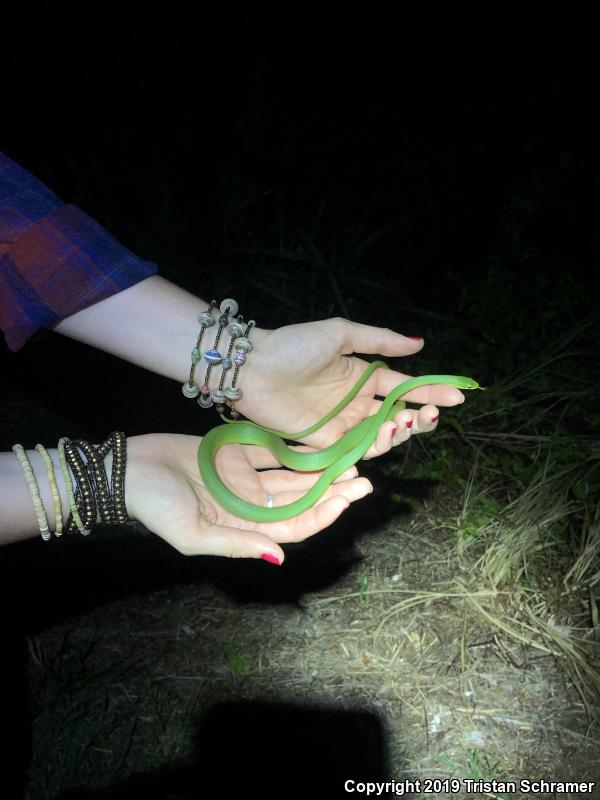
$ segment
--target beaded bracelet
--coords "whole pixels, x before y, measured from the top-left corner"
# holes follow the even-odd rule
[[[212,398],[216,405],[217,412],[222,416],[226,401],[226,397],[223,388],[226,374],[233,364],[232,353],[235,341],[244,334],[243,322],[243,318],[240,314],[236,321],[229,325],[228,330],[230,336],[230,340],[227,353],[222,359],[221,363],[223,367],[217,389],[212,392]]]
[[[111,484],[114,514],[116,523],[133,525],[135,520],[130,519],[127,510],[125,500],[125,485],[126,463],[127,452],[126,449],[126,438],[123,432],[118,431],[112,433],[109,438],[110,446],[113,450],[113,456],[111,480]]]
[[[242,398],[242,391],[237,385],[237,380],[240,368],[245,363],[247,354],[252,351],[253,346],[248,337],[252,328],[256,323],[254,320],[250,320],[242,336],[235,339],[235,345],[236,353],[234,357],[235,368],[232,379],[231,386],[224,390],[224,394],[229,402],[231,418],[238,419],[241,414],[235,409],[234,402]]]
[[[69,533],[77,529],[86,537],[90,533],[99,509],[101,522],[115,522],[121,524],[134,524],[135,520],[129,518],[125,502],[126,440],[124,432],[113,432],[102,445],[95,447],[88,442],[81,440],[73,442],[67,437],[62,437],[58,443],[58,455],[65,482],[68,500],[71,513],[63,530]],[[36,478],[27,455],[21,444],[15,444],[12,448],[23,470],[42,539],[47,542],[52,536]],[[56,527],[55,534],[58,538],[63,532],[62,504],[56,480],[53,462],[44,446],[38,443],[35,448],[45,462],[55,510]],[[104,458],[112,448],[113,456],[110,493],[104,465]],[[81,449],[87,459],[85,464],[77,449]],[[76,495],[74,490],[71,469],[76,480]]]
[[[207,311],[201,313],[198,319],[201,324],[200,331],[194,348],[191,353],[191,366],[188,380],[182,386],[182,391],[185,397],[193,399],[199,394],[200,390],[199,386],[194,381],[194,374],[196,367],[202,356],[200,349],[200,345],[206,328],[211,327],[215,324],[215,320],[212,314],[212,310],[217,304],[217,300],[212,300],[208,307]]]
[[[12,448],[23,470],[32,502],[34,510],[40,531],[41,536],[44,541],[48,541],[51,537],[47,518],[40,495],[38,485],[29,460],[25,451],[21,444],[15,444]]]
[[[95,486],[83,460],[74,444],[70,439],[66,438],[64,445],[66,459],[76,482],[74,494],[75,501],[86,529],[90,531],[97,518],[97,507]],[[70,516],[66,528],[68,533],[74,532],[76,527],[74,520]]]
[[[65,481],[67,494],[72,517],[78,529],[82,535],[87,536],[92,531],[86,528],[81,518],[75,499],[73,489],[73,485],[69,469],[66,458],[65,449],[65,444],[67,441],[67,437],[62,437],[58,443],[58,450],[59,458]],[[70,517],[66,527],[69,529]]]
[[[204,357],[208,364],[203,384],[200,389],[201,396],[198,399],[198,404],[204,408],[210,408],[213,404],[213,399],[210,392],[209,385],[210,374],[213,367],[224,361],[218,350],[218,347],[223,330],[228,324],[229,313],[234,317],[239,309],[238,303],[229,297],[220,304],[221,315],[219,318],[219,326],[215,340],[211,349],[204,353]]]
[[[106,441],[96,448],[88,442],[81,440],[71,443],[82,450],[88,460],[85,466],[79,456],[72,461],[77,465],[75,475],[82,488],[82,493],[77,499],[88,509],[86,519],[90,528],[96,521],[95,503],[92,517],[90,501],[86,493],[88,486],[91,497],[97,502],[100,513],[100,522],[127,525],[133,525],[135,521],[129,518],[125,502],[124,488],[126,467],[126,438],[123,432],[117,431],[110,434]],[[113,454],[110,493],[103,460],[112,448]]]
[[[91,485],[97,500],[98,509],[100,516],[100,521],[109,523],[114,521],[113,517],[109,486],[104,463],[104,458],[99,455],[98,449],[85,440],[77,440],[71,443],[83,452],[87,459],[86,468]]]
[[[44,446],[38,443],[35,448],[42,457],[45,463],[49,482],[54,503],[55,513],[55,536],[58,537],[62,536],[63,527],[62,506],[58,487],[55,475],[53,462]]]
[[[192,364],[188,380],[182,386],[182,393],[189,398],[198,398],[197,403],[204,408],[210,408],[215,402],[217,411],[223,419],[226,419],[223,414],[226,405],[230,406],[230,417],[237,420],[241,414],[235,409],[234,402],[242,398],[242,391],[237,385],[239,370],[245,361],[248,353],[252,351],[253,346],[248,337],[252,328],[257,323],[250,319],[244,331],[243,318],[240,314],[227,328],[230,338],[227,353],[222,356],[218,348],[223,331],[227,325],[229,315],[235,316],[240,308],[235,300],[229,298],[220,303],[219,327],[212,347],[204,353],[204,359],[209,363],[203,382],[199,388],[193,379],[196,366],[202,357],[200,344],[206,328],[214,326],[215,322],[212,311],[217,304],[213,299],[207,309],[199,317],[201,328],[195,347],[192,351]],[[212,368],[220,363],[223,367],[217,388],[211,391],[209,387],[209,381]],[[224,388],[226,373],[235,363],[235,369],[230,387]],[[231,356],[235,346],[235,356]]]

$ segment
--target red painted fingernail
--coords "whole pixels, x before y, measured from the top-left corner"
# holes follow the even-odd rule
[[[416,341],[422,341],[422,337],[416,336],[410,336],[406,338],[409,338]]]
[[[277,557],[272,554],[268,553],[263,553],[260,557],[264,560],[271,564],[280,565],[280,561]]]
[[[439,415],[435,415],[437,416],[432,417],[431,420],[432,423],[437,421],[439,417]]]
[[[391,437],[393,438],[396,433],[398,429],[397,426],[393,428],[391,432]]]
[[[412,428],[413,424],[413,420],[410,420],[406,422],[406,428],[408,429]]]

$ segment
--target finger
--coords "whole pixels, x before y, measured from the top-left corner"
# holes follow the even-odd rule
[[[256,445],[244,445],[244,452],[253,468],[258,469],[263,469],[276,467],[281,465],[277,458],[266,448]]]
[[[394,418],[383,423],[380,427],[376,438],[368,450],[363,458],[367,460],[387,453],[393,446],[401,444],[407,441],[411,435],[413,424],[413,412],[408,409],[397,412]]]
[[[342,495],[352,502],[361,499],[372,491],[373,487],[370,481],[364,477],[358,477],[349,479],[340,483],[334,483],[330,485],[316,502],[320,503],[333,496]],[[274,488],[268,482],[262,485],[266,493],[273,495],[273,507],[279,507],[288,505],[297,501],[306,495],[306,491],[295,486],[292,488],[275,493]]]
[[[423,348],[424,340],[420,337],[410,337],[394,331],[390,329],[367,325],[342,318],[342,341],[344,354],[360,353],[365,354],[378,354],[388,356],[404,356],[414,354]]]
[[[281,466],[281,463],[267,448],[255,445],[244,445],[246,454],[249,461],[253,468],[258,469],[267,469]],[[300,453],[309,452],[315,452],[321,448],[306,446],[308,445],[291,445],[290,449]]]
[[[432,431],[435,427],[439,416],[439,411],[434,405],[428,404],[419,409],[406,409],[396,414],[394,420],[397,426],[397,432],[393,439],[394,445],[403,443],[411,435],[428,432]]]
[[[323,470],[308,472],[300,472],[289,470],[280,470],[265,471],[260,473],[260,477],[262,486],[267,494],[271,494],[296,491],[301,494],[304,494],[313,487],[322,474]],[[356,466],[352,466],[336,479],[333,483],[334,485],[358,476],[358,470]]]
[[[276,523],[262,523],[258,526],[258,530],[262,531],[278,542],[287,542],[300,541],[330,525],[349,504],[361,499],[372,492],[373,487],[366,478],[358,478],[336,485],[331,485],[317,503],[299,515]],[[275,507],[285,506],[299,499],[304,492],[282,492],[274,496],[273,503]]]
[[[415,414],[414,419],[413,432],[417,433],[430,432],[436,428],[439,416],[439,411],[435,405],[428,404],[424,406]]]
[[[465,399],[464,394],[455,387],[444,384],[432,384],[414,390],[406,394],[402,399],[411,402],[423,404],[430,403],[445,406],[451,406],[463,403]],[[412,376],[390,370],[380,368],[375,371],[374,376],[376,380],[374,393],[385,398],[392,390]]]
[[[382,455],[387,452],[394,446],[403,444],[415,433],[431,432],[437,425],[439,410],[433,405],[429,404],[419,409],[405,409],[397,413],[393,420],[386,421],[380,428],[376,439],[363,458],[367,460]]]
[[[170,541],[183,555],[216,555],[234,558],[262,558],[270,563],[282,563],[284,559],[283,551],[272,538],[255,530],[249,530],[214,524],[207,524],[200,530],[194,525],[180,526],[176,540]]]

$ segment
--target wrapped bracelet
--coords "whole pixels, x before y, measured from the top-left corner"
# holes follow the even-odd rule
[[[65,481],[68,500],[71,511],[71,515],[78,529],[82,535],[87,536],[92,531],[86,528],[81,518],[77,504],[75,500],[73,489],[73,485],[69,469],[66,458],[65,449],[65,444],[68,437],[62,437],[58,443],[58,449],[59,457]],[[66,527],[69,528],[70,517]]]
[[[114,515],[116,523],[133,525],[135,521],[129,518],[125,501],[125,493],[126,455],[126,438],[123,432],[118,431],[112,433],[110,439],[113,456],[111,482]]]
[[[78,503],[74,497],[70,504],[72,516],[68,530],[74,530],[73,523],[86,536],[96,522],[96,507],[100,513],[100,522],[127,525],[133,525],[135,521],[129,518],[126,507],[124,494],[126,467],[126,438],[123,432],[115,431],[102,444],[96,447],[83,440],[68,443],[67,448],[70,452],[75,476],[79,484]],[[110,492],[103,460],[112,449],[113,453]],[[75,450],[75,446],[82,450],[87,459],[86,465]],[[79,513],[85,513],[85,524],[80,525],[81,517]],[[69,481],[66,489],[69,496]],[[71,495],[73,491],[71,483]],[[85,493],[89,490],[89,496]],[[92,503],[94,510],[92,514]]]
[[[76,488],[74,493],[75,501],[85,527],[89,531],[96,522],[97,516],[97,506],[96,499],[97,491],[92,477],[88,472],[86,465],[73,442],[65,437],[64,449],[67,462],[75,478]],[[66,529],[68,533],[74,532],[76,525],[71,516],[67,523]]]
[[[99,450],[88,442],[83,440],[76,440],[72,444],[83,452],[87,459],[86,468],[90,481],[97,499],[98,510],[100,515],[100,521],[103,523],[110,523],[114,521],[113,512],[108,481],[104,464],[104,456],[100,455]]]
[[[126,468],[126,438],[124,432],[116,431],[111,433],[104,443],[96,447],[82,440],[78,440],[77,444],[82,450],[88,460],[86,468],[91,484],[91,489],[97,502],[100,512],[100,522],[124,525],[134,525],[134,520],[130,519],[127,512],[124,493]],[[110,492],[108,488],[108,481],[104,465],[104,458],[112,450],[112,466]],[[97,520],[95,516],[91,525]]]

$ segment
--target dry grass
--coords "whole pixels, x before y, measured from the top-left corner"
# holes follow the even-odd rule
[[[391,779],[462,777],[496,779],[598,780],[600,773],[600,662],[596,605],[590,599],[597,583],[597,513],[585,515],[572,555],[560,547],[559,529],[579,519],[580,506],[563,492],[564,476],[536,475],[528,487],[466,545],[460,527],[477,495],[475,468],[462,498],[443,490],[407,522],[395,520],[361,542],[362,560],[339,581],[333,593],[314,592],[306,597],[302,608],[256,603],[240,606],[211,587],[185,586],[106,606],[80,619],[75,632],[64,625],[37,636],[31,667],[32,688],[42,708],[35,727],[35,758],[30,797],[52,797],[47,772],[60,771],[59,785],[78,784],[90,774],[116,777],[163,764],[189,751],[195,715],[215,702],[226,700],[306,702],[370,711],[382,720],[387,732]],[[73,653],[79,653],[78,675],[85,674],[84,687],[77,690],[56,674],[48,680],[49,665],[73,663]],[[79,713],[91,695],[104,709],[93,721]],[[74,740],[86,742],[69,757]],[[96,645],[86,650],[85,641],[92,633]]]

